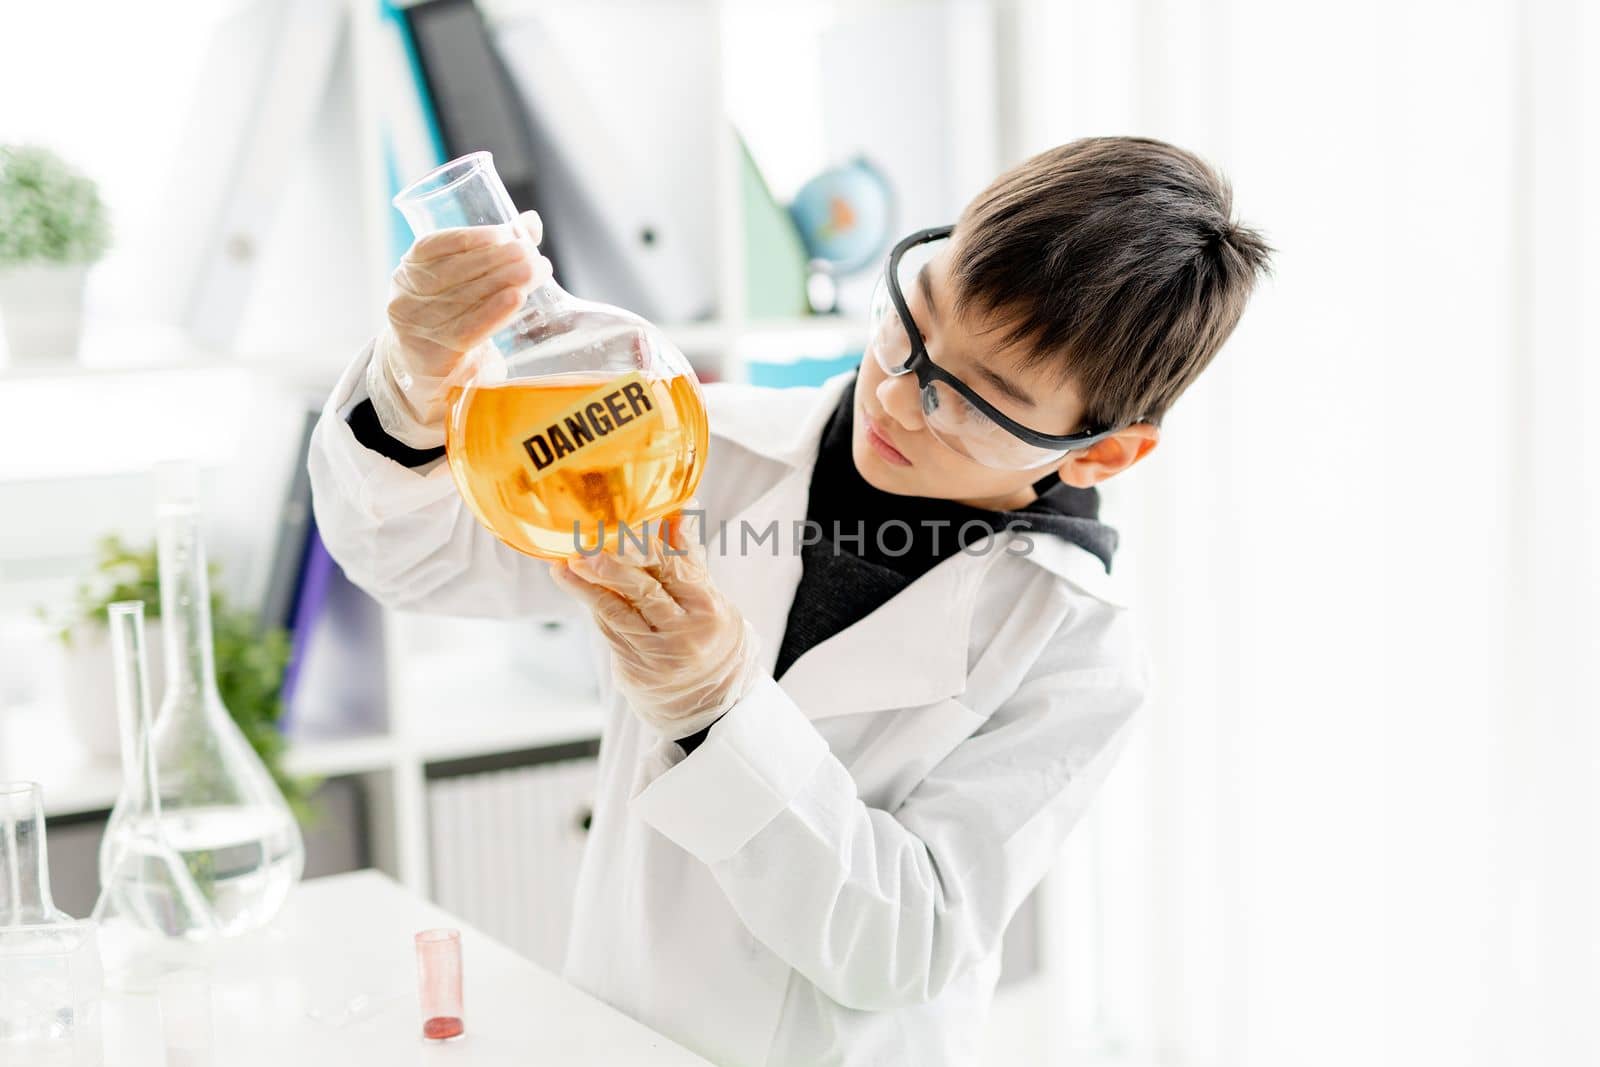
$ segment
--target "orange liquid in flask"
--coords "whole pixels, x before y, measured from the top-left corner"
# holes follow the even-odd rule
[[[602,521],[606,547],[615,546],[619,522],[633,527],[669,515],[690,499],[703,472],[708,436],[706,414],[696,385],[686,376],[649,380],[635,373],[620,376],[558,375],[456,391],[450,396],[446,446],[449,464],[463,498],[476,517],[504,543],[533,556],[556,560],[597,545]]]

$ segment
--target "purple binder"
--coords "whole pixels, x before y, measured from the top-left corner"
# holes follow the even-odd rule
[[[280,732],[288,732],[290,725],[289,719],[295,693],[317,622],[322,615],[338,567],[323,543],[313,521],[309,529],[305,555],[291,629],[291,654],[285,672],[282,689],[282,699],[285,711],[279,724]]]

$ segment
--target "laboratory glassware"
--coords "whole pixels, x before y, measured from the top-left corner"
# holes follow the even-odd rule
[[[464,1022],[460,931],[453,929],[434,929],[417,933],[414,938],[417,958],[420,1008],[423,1021],[422,1034],[428,1040],[447,1040],[464,1034]]]
[[[616,540],[620,523],[634,530],[681,509],[694,493],[704,469],[709,432],[702,394],[693,370],[677,348],[651,323],[625,310],[573,297],[552,279],[531,292],[514,320],[488,340],[473,378],[447,397],[446,444],[449,465],[465,503],[480,522],[506,544],[530,555],[557,560]],[[485,151],[447,162],[393,198],[418,238],[443,228],[504,225],[508,239],[520,239],[516,209]]]
[[[101,1052],[99,1018],[102,978],[95,923],[73,919],[54,906],[49,883],[42,790],[35,782],[0,782],[0,1063],[79,1066],[99,1063]]]
[[[218,931],[210,902],[201,891],[194,874],[162,834],[160,791],[151,737],[152,717],[144,623],[145,603],[136,600],[113,602],[107,609],[122,757],[123,786],[101,841],[99,860],[101,891],[94,914],[101,925],[101,946],[109,984],[123,990],[149,992],[160,974],[183,958],[162,936],[183,931],[199,939],[208,939]]]
[[[304,870],[304,848],[299,828],[282,794],[224,706],[217,689],[210,616],[211,604],[199,513],[191,487],[181,486],[164,498],[158,521],[158,555],[167,686],[160,710],[142,746],[135,737],[126,749],[125,784],[109,823],[101,853],[102,903],[165,937],[198,942],[241,934],[267,924],[277,913]],[[144,697],[142,644],[136,642],[129,625],[119,658],[125,671],[118,688],[133,702],[133,733],[139,733],[137,704]]]
[[[71,917],[55,907],[50,889],[42,796],[42,789],[33,782],[0,783],[0,928],[35,927],[72,921]]]

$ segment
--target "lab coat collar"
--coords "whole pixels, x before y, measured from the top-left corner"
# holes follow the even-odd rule
[[[1026,554],[1012,540],[1030,535],[1002,531],[987,552],[962,552],[938,564],[873,612],[803,653],[788,669],[779,683],[812,719],[931,703],[960,695],[966,689],[970,629],[983,579],[1003,560],[1025,559],[1097,598],[1111,600],[1109,580],[1099,560],[1083,548],[1048,535],[1034,534]],[[759,404],[740,386],[707,395],[714,435],[785,466],[777,481],[722,527],[723,544],[708,554],[711,573],[721,588],[761,593],[740,598],[746,618],[758,633],[766,672],[774,669],[802,568],[793,524],[804,516],[821,433],[855,372],[846,370],[812,389],[784,390],[780,396],[763,395]],[[751,551],[738,543],[742,528],[762,530],[777,528],[777,543]]]
[[[968,682],[970,629],[982,580],[999,557],[992,553],[986,556],[959,554],[938,564],[873,612],[802,653],[778,682],[811,719],[819,719],[860,712],[927,705],[963,694]]]
[[[938,565],[869,615],[806,651],[788,669],[779,683],[811,719],[821,719],[851,713],[925,704],[961,693],[966,684],[967,647],[973,602],[988,557],[959,556]],[[785,466],[777,481],[722,527],[723,543],[709,553],[709,567],[719,586],[748,594],[739,598],[746,619],[758,633],[765,671],[773,672],[802,568],[794,523],[804,517],[820,435],[854,373],[844,371],[815,388],[786,390],[777,397],[765,392],[758,403],[739,387],[707,394],[713,434]],[[738,542],[744,528],[762,531],[776,525],[776,544],[753,549]]]
[[[1082,547],[1051,535],[1022,533],[1009,536],[1031,537],[1030,550],[1022,557],[1091,596],[1117,606],[1126,606],[1126,600],[1118,582],[1113,579],[1099,559]],[[1020,554],[1021,549],[1012,549]]]
[[[778,682],[811,719],[933,703],[962,693],[967,683],[969,633],[981,580],[1002,553],[997,550],[986,555],[960,554],[940,563],[864,618],[805,651]],[[745,618],[757,633],[764,672],[773,673],[802,569],[796,522],[804,517],[811,471],[808,465],[792,468],[745,509],[726,519],[708,552],[708,567],[718,587],[733,592]],[[774,537],[755,546],[743,539],[745,530],[775,531]]]

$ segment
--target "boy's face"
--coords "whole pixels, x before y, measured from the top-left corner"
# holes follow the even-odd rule
[[[1137,460],[1154,445],[1154,427],[1131,427],[1126,432],[1149,441],[1144,447],[1117,437],[1030,470],[1006,470],[987,467],[949,448],[930,433],[924,418],[915,374],[888,375],[870,353],[863,358],[856,382],[852,453],[857,470],[873,487],[895,494],[962,501],[981,507],[1000,509],[1020,507],[1034,499],[1030,486],[1055,468],[1070,485],[1092,485]],[[995,337],[1003,335],[1003,317],[971,321],[956,316],[947,277],[952,241],[945,244],[926,264],[927,284],[904,287],[905,300],[933,362],[954,375],[1005,414],[1025,426],[1054,436],[1079,430],[1084,408],[1075,389],[1046,367],[1025,367],[1019,350],[996,347]]]

